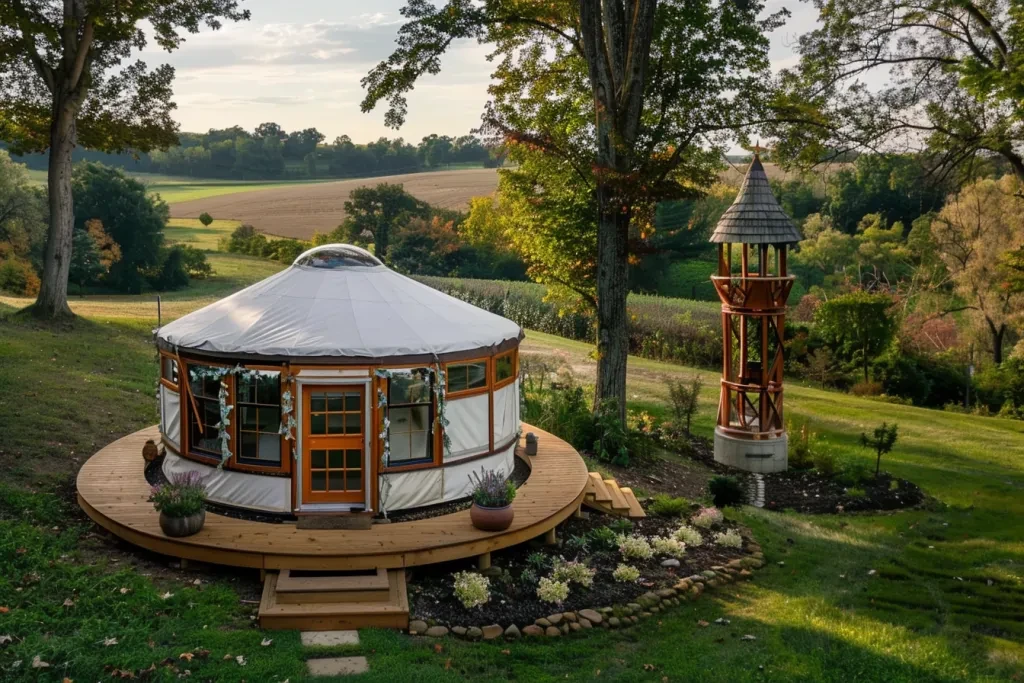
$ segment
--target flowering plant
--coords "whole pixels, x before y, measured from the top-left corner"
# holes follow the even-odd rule
[[[638,581],[640,577],[640,573],[638,569],[630,565],[623,564],[619,564],[613,572],[614,581],[632,583]]]
[[[569,594],[569,584],[546,577],[540,579],[536,593],[539,599],[543,601],[559,604],[565,600]]]
[[[714,540],[716,544],[726,547],[739,549],[738,548],[742,547],[742,537],[733,528],[725,532],[716,534]]]
[[[516,488],[512,481],[507,479],[498,471],[488,471],[482,468],[479,474],[471,473],[469,477],[474,487],[472,495],[473,500],[478,506],[492,508],[506,507],[510,505],[516,494]]]
[[[656,537],[652,539],[652,545],[656,554],[669,556],[675,558],[682,558],[685,554],[685,544],[677,539],[669,537]]]
[[[639,559],[649,559],[653,556],[654,551],[647,539],[642,536],[636,535],[627,536],[621,535],[617,538],[618,544],[618,548],[623,557]]]
[[[469,609],[485,604],[490,600],[489,585],[489,579],[477,573],[465,571],[454,574],[454,591],[455,595],[465,607]]]
[[[179,518],[187,517],[197,514],[203,510],[203,505],[206,499],[206,490],[204,478],[197,472],[191,471],[172,475],[168,483],[153,486],[148,500],[153,503],[156,510],[170,517]]]
[[[589,589],[592,586],[596,570],[589,568],[580,561],[557,562],[553,569],[551,577],[558,582],[571,583],[575,583]]]
[[[691,518],[691,523],[696,526],[706,529],[721,523],[724,518],[720,510],[713,507],[706,507],[701,509],[698,513]]]
[[[673,537],[689,546],[696,547],[702,545],[703,539],[699,531],[691,526],[686,525],[682,525],[674,532]]]

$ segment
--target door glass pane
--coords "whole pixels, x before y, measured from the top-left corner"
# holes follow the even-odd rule
[[[345,457],[346,461],[345,466],[350,469],[361,469],[361,451],[354,449],[350,449],[345,452]]]
[[[311,473],[311,490],[321,492],[326,491],[326,473],[322,471]]]
[[[332,412],[335,412],[343,410],[343,397],[342,393],[332,392],[327,394],[327,409]]]
[[[360,418],[360,414],[356,413],[347,413],[344,415],[345,419],[345,433],[350,434],[359,434],[361,431]]]
[[[357,491],[361,490],[361,472],[358,470],[348,470],[346,473],[346,489],[349,491]]]
[[[329,490],[333,492],[340,491],[344,491],[344,471],[329,471]]]
[[[310,434],[322,435],[327,433],[326,428],[326,415],[322,414],[314,414],[310,416]]]
[[[312,412],[324,412],[326,409],[326,399],[323,393],[314,393],[311,397],[310,407]]]
[[[328,457],[329,467],[333,469],[339,469],[343,467],[343,451],[339,450],[330,450],[328,453]]]
[[[326,465],[326,451],[322,450],[311,450],[311,467],[316,468],[324,468]]]
[[[360,395],[357,393],[350,393],[345,395],[345,411],[359,411],[360,407]]]
[[[344,433],[344,421],[345,415],[341,413],[330,413],[327,415],[328,421],[328,434],[339,434]]]

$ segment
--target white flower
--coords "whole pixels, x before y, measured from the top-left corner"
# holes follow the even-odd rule
[[[632,559],[649,559],[653,556],[654,551],[647,539],[641,536],[635,535],[628,536],[620,535],[617,538],[619,551],[624,557]]]
[[[685,544],[675,538],[663,537],[654,537],[652,541],[653,548],[656,554],[661,555],[665,555],[676,558],[682,558],[685,554]]]
[[[470,609],[487,603],[490,599],[488,578],[474,572],[462,571],[454,575],[454,594],[466,608]]]
[[[683,524],[674,532],[673,537],[691,547],[697,547],[703,544],[703,538],[698,530],[688,525]]]
[[[559,604],[565,600],[569,594],[569,583],[557,581],[547,577],[544,577],[540,579],[536,593],[539,599],[548,602]]]
[[[640,577],[640,571],[635,567],[624,564],[619,564],[613,572],[613,578],[618,582],[636,582]]]
[[[738,548],[742,547],[742,538],[735,530],[731,529],[730,530],[716,534],[714,540],[716,544],[726,547],[733,548]]]

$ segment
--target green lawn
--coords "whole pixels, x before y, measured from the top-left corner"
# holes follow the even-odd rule
[[[171,244],[183,244],[207,251],[215,251],[218,247],[218,242],[221,238],[230,237],[231,232],[242,224],[238,220],[216,219],[208,226],[204,226],[198,219],[178,218],[171,218],[165,229],[165,240]]]
[[[749,583],[736,584],[623,632],[529,642],[487,644],[420,640],[390,632],[365,630],[355,651],[370,658],[371,672],[358,680],[389,681],[607,680],[624,681],[908,681],[1021,680],[1024,665],[1024,422],[943,413],[795,386],[787,389],[786,410],[795,422],[807,421],[843,458],[870,458],[855,442],[860,432],[884,420],[899,422],[902,437],[883,467],[920,484],[932,498],[925,509],[890,514],[811,516],[746,509],[736,513],[760,538],[770,564]],[[26,300],[0,298],[0,367],[0,586],[0,636],[11,635],[12,642],[0,645],[0,680],[110,679],[109,667],[138,672],[156,664],[150,680],[174,680],[187,669],[198,680],[304,681],[304,657],[296,632],[260,633],[250,619],[259,585],[255,573],[237,570],[203,573],[201,586],[191,584],[197,574],[168,569],[166,561],[98,539],[74,505],[68,482],[85,457],[113,439],[156,421],[156,356],[150,333],[156,321],[153,296],[89,297],[71,303],[84,318],[55,328],[8,315]],[[164,296],[165,319],[173,318],[279,269],[281,265],[234,255],[212,254],[217,275],[188,291]],[[628,389],[631,406],[664,412],[668,380],[699,371],[631,357]],[[523,353],[557,355],[586,380],[594,370],[587,345],[530,331]],[[697,431],[709,436],[716,402],[715,371],[701,370],[706,380]],[[52,667],[32,670],[29,664],[37,654]],[[729,626],[698,627],[721,617],[731,620]],[[179,655],[199,651],[189,663]]]

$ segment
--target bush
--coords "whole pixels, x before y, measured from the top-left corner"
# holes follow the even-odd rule
[[[190,278],[199,279],[204,279],[213,274],[213,270],[207,259],[205,252],[197,248],[185,245],[179,245],[182,251],[182,262],[187,273]]]
[[[591,569],[582,563],[577,561],[572,561],[568,562],[559,562],[554,566],[551,577],[554,581],[566,583],[575,583],[586,588],[590,588],[592,586],[596,570]]]
[[[41,282],[31,265],[27,261],[12,257],[0,263],[0,290],[23,296],[34,296],[38,294]]]
[[[844,486],[856,486],[871,479],[873,475],[868,465],[864,461],[851,459],[844,462],[838,471],[837,481]]]
[[[825,448],[822,448],[812,453],[812,461],[815,469],[824,476],[829,477],[835,476],[838,469],[838,464],[836,458],[832,452]]]
[[[159,264],[155,271],[147,273],[147,278],[151,286],[158,291],[170,291],[184,289],[189,285],[189,275],[186,265],[186,255],[185,248],[181,245],[176,245],[168,249],[162,249]]]
[[[691,427],[692,419],[698,409],[699,397],[703,382],[701,375],[688,380],[674,380],[669,382],[669,393],[672,406],[672,415],[677,426],[683,426],[688,437],[691,433]]]
[[[656,537],[652,539],[652,544],[655,554],[665,556],[676,558],[682,558],[685,554],[685,544],[679,540],[673,537]]]
[[[736,530],[730,528],[730,530],[716,534],[714,540],[717,545],[737,549],[742,547],[742,538]]]
[[[847,495],[853,498],[864,498],[867,496],[866,491],[862,488],[851,487],[846,490]]]
[[[618,538],[618,548],[623,557],[630,559],[650,559],[654,552],[652,547],[645,537],[634,535],[620,535]]]
[[[682,525],[674,532],[673,537],[691,547],[697,547],[703,545],[703,537],[697,529],[687,525]]]
[[[882,457],[890,452],[896,443],[898,436],[898,427],[896,424],[888,425],[885,421],[882,424],[874,429],[872,435],[868,436],[866,433],[862,433],[860,440],[862,445],[875,451],[876,455],[876,463],[875,476],[877,477],[880,472],[880,464]]]
[[[148,500],[153,503],[157,511],[170,517],[179,518],[187,517],[197,514],[203,510],[206,497],[206,490],[205,481],[197,472],[192,471],[172,475],[169,482],[161,485],[153,486]]]
[[[593,443],[593,453],[599,460],[621,466],[628,466],[631,441],[630,436],[618,415],[618,408],[614,401],[607,401],[601,404],[594,418],[595,439]]]
[[[791,422],[786,429],[791,436],[795,434],[796,438],[792,441],[788,458],[788,463],[791,468],[801,470],[809,469],[813,468],[813,454],[816,441],[816,435],[810,431],[806,423],[801,426],[799,430],[794,430]]]
[[[853,395],[870,397],[882,395],[884,389],[882,383],[878,381],[859,381],[853,385],[850,391]]]
[[[588,535],[590,547],[596,550],[611,550],[617,547],[617,534],[608,527],[599,527],[590,531]]]
[[[474,572],[463,571],[454,574],[454,593],[466,609],[470,609],[487,603],[490,599],[490,583],[488,578]]]
[[[633,583],[640,579],[640,572],[637,568],[630,565],[623,564],[619,564],[613,572],[613,579],[618,582]]]
[[[694,526],[705,529],[708,529],[721,523],[725,518],[719,509],[712,507],[704,507],[691,518],[691,522]]]
[[[546,602],[557,604],[561,604],[569,595],[569,583],[557,581],[547,577],[540,579],[537,587],[536,594],[539,599]]]
[[[719,508],[741,505],[746,501],[746,494],[739,480],[735,476],[722,475],[718,475],[711,478],[708,484],[708,490],[712,497],[714,505]]]
[[[214,218],[207,212],[202,212],[198,217],[198,219],[203,226],[207,227],[212,224]]]
[[[679,517],[685,514],[689,510],[690,503],[686,498],[680,497],[673,497],[666,494],[656,494],[649,508],[652,514],[663,517]]]

